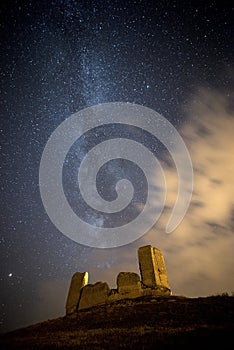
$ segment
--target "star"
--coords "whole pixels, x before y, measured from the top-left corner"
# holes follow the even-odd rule
[[[100,269],[99,278],[113,284],[112,273],[106,272],[106,267],[117,268],[121,264],[121,268],[127,269],[135,257],[136,249],[129,246],[129,251],[120,250],[108,252],[97,251],[69,240],[52,224],[43,207],[39,189],[39,167],[44,148],[54,130],[74,113],[98,103],[121,102],[136,103],[157,111],[178,129],[184,125],[192,128],[189,118],[184,112],[187,102],[196,88],[200,89],[204,86],[222,91],[232,98],[233,92],[233,56],[231,7],[214,1],[209,3],[180,1],[158,1],[155,7],[155,1],[74,1],[45,1],[20,0],[4,2],[0,7],[0,31],[2,56],[0,74],[2,87],[1,102],[1,163],[0,239],[1,275],[0,298],[6,307],[0,316],[1,330],[10,330],[64,312],[63,307],[58,300],[64,300],[70,277],[76,270],[92,272],[95,280],[95,270]],[[90,146],[108,138],[107,129],[99,129],[96,136],[87,134],[70,154],[69,163],[64,165],[66,197],[80,209],[81,205],[71,179],[77,180],[76,161],[84,158]],[[234,264],[230,264],[224,247],[233,246],[227,242],[221,245],[219,270],[206,279],[203,274],[203,267],[194,268],[193,273],[201,276],[201,283],[191,283],[191,295],[205,294],[203,287],[209,280],[212,292],[216,293],[219,286],[212,276],[221,276],[226,282],[225,286],[229,286]],[[99,192],[106,196],[115,195],[113,178],[119,180],[125,175],[134,180],[137,175],[120,161],[118,167],[110,165],[103,168],[103,176],[99,176]],[[187,286],[192,276],[172,267],[175,286],[179,293],[184,294],[182,286]],[[146,134],[144,143],[167,164],[168,158],[159,143],[152,143]],[[185,257],[186,247],[191,258],[191,265],[199,260],[197,256],[190,254],[193,244],[188,247],[177,245],[185,253],[177,252],[178,259]],[[109,127],[108,135],[116,136],[116,125],[112,131]],[[207,262],[213,267],[213,263],[207,248]],[[206,160],[215,165],[217,159],[209,158],[209,153]],[[173,252],[169,238],[167,252]],[[231,203],[231,197],[226,201],[224,197],[222,203]],[[136,186],[141,189],[140,175]],[[203,129],[198,127],[200,134],[207,134]],[[17,305],[22,305],[22,313],[17,309]],[[91,215],[87,208],[84,217]],[[108,178],[104,176],[108,171],[112,172]],[[211,245],[213,241],[207,239],[205,243]],[[225,179],[220,178],[218,183],[225,183]],[[217,143],[220,147],[223,142],[220,138]],[[128,138],[131,134],[122,130]],[[137,200],[135,204],[140,206],[141,202]],[[64,139],[70,135],[61,135]],[[209,219],[203,226],[209,225]],[[217,227],[221,230],[222,222]],[[46,305],[51,305],[50,311]]]

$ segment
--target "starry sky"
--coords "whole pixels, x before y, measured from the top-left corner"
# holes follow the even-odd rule
[[[89,271],[91,283],[100,280],[106,281],[115,288],[115,276],[120,271],[138,271],[136,253],[138,247],[145,244],[152,244],[162,250],[165,256],[172,291],[176,294],[195,296],[234,291],[234,270],[233,265],[234,190],[232,178],[234,167],[232,130],[234,130],[233,81],[234,72],[233,51],[233,8],[224,1],[130,1],[126,0],[88,1],[63,0],[45,1],[9,1],[0,4],[0,80],[1,84],[0,107],[1,163],[0,243],[0,330],[4,331],[63,315],[65,302],[71,276],[75,271]],[[194,169],[194,193],[190,208],[184,220],[171,236],[164,233],[166,220],[176,194],[176,172],[170,164],[170,158],[162,147],[156,141],[155,152],[163,162],[168,184],[168,193],[166,210],[161,219],[147,235],[127,246],[109,249],[96,249],[80,245],[59,232],[50,220],[42,204],[39,188],[39,164],[45,144],[52,133],[69,115],[85,108],[102,102],[134,102],[160,112],[177,128],[189,149]],[[72,156],[66,167],[69,175],[64,181],[71,192],[69,178],[75,166]],[[85,144],[82,151],[91,145]]]

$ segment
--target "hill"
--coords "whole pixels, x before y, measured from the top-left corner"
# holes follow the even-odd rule
[[[234,304],[234,297],[224,296],[218,296],[194,298],[176,296],[168,297],[143,297],[135,299],[128,299],[79,311],[71,316],[67,316],[37,324],[7,333],[0,336],[0,349],[46,349],[50,350],[55,349],[161,349],[196,349],[207,345],[211,348],[229,349],[234,348],[233,334],[234,330],[234,320],[233,316]]]

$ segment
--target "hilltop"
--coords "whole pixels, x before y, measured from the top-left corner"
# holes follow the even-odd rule
[[[78,311],[71,315],[37,324],[10,332],[0,336],[0,349],[46,349],[50,350],[55,349],[160,349],[196,349],[205,345],[215,348],[230,349],[234,347],[233,333],[234,329],[234,320],[233,316],[234,304],[234,297],[226,296],[217,296],[194,298],[188,298],[180,296],[164,296],[154,297],[149,296],[133,299],[127,299]]]

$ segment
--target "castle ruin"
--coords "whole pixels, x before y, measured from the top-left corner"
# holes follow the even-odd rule
[[[76,311],[94,306],[128,298],[135,298],[143,296],[170,296],[171,292],[168,281],[164,259],[160,250],[149,245],[138,248],[138,259],[141,278],[137,273],[129,272],[120,272],[117,277],[117,289],[110,289],[106,282],[98,282],[94,284],[88,284],[88,272],[76,272],[72,277],[66,303],[66,315],[72,314]]]

